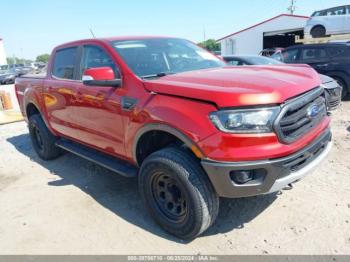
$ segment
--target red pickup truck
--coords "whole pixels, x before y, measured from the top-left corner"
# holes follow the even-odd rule
[[[181,238],[192,239],[202,233],[214,222],[219,210],[219,197],[237,198],[269,193],[279,191],[308,174],[324,159],[331,147],[330,121],[326,111],[325,96],[318,74],[308,66],[262,66],[240,67],[228,66],[215,56],[187,40],[163,37],[120,37],[114,38],[83,40],[69,43],[56,47],[51,54],[46,77],[22,77],[16,79],[16,91],[22,112],[28,124],[30,136],[35,150],[42,159],[48,160],[56,158],[65,150],[74,153],[127,177],[138,177],[140,194],[154,219],[167,231]]]

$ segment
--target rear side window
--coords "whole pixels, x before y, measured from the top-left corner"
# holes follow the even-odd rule
[[[349,46],[345,46],[343,47],[332,47],[328,49],[330,56],[333,57],[349,58],[350,56],[350,48]]]
[[[326,15],[329,16],[340,15],[344,15],[346,14],[346,10],[344,6],[340,6],[342,7],[337,7],[329,9],[326,10]]]
[[[64,79],[74,79],[75,73],[75,63],[76,65],[77,52],[78,48],[76,47],[71,47],[73,48],[68,48],[56,51],[56,53],[54,59],[52,74],[56,77]]]
[[[325,49],[319,48],[306,48],[302,50],[301,59],[304,60],[317,60],[325,58],[327,58],[327,53]]]

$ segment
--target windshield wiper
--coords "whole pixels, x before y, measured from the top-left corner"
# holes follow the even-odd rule
[[[146,75],[141,77],[142,79],[157,78],[166,76],[172,74],[176,74],[173,72],[159,72],[161,73]]]

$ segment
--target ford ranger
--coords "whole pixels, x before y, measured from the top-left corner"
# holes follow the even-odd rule
[[[318,74],[308,66],[262,66],[240,67],[228,66],[220,59],[187,40],[165,37],[118,37],[112,38],[75,41],[57,47],[52,51],[46,76],[17,77],[15,86],[22,113],[28,123],[29,133],[34,149],[42,159],[49,160],[59,157],[63,151],[68,151],[85,158],[126,177],[137,177],[140,194],[151,215],[162,228],[179,238],[192,239],[204,232],[215,220],[218,214],[220,197],[237,198],[272,193],[289,186],[314,170],[327,155],[331,147],[330,121],[326,111],[325,96]]]

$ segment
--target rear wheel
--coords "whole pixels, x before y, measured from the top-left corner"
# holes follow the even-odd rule
[[[33,114],[29,119],[28,125],[30,136],[34,149],[39,156],[41,158],[45,160],[55,159],[61,154],[61,150],[54,143],[58,140],[55,136],[51,134],[43,120],[39,114]]]
[[[152,216],[161,227],[170,233],[182,239],[192,239],[204,232],[215,220],[217,216],[219,207],[219,199],[209,180],[195,157],[185,151],[175,147],[168,147],[152,154],[144,161],[141,167],[139,179],[139,187],[141,195]]]
[[[322,26],[317,26],[315,27],[311,30],[311,34],[313,38],[318,38],[327,36],[326,35],[326,29]]]

